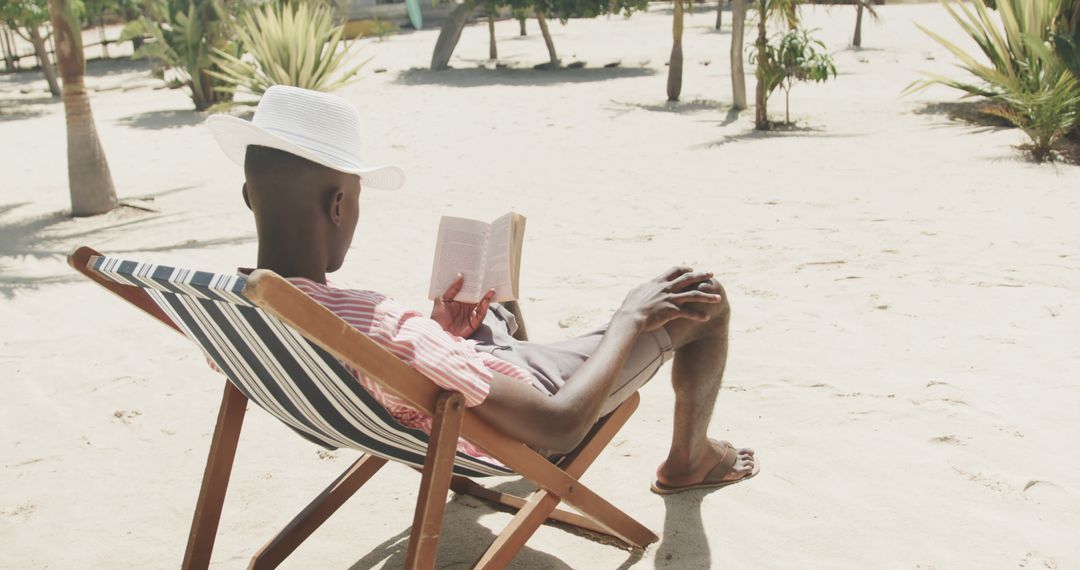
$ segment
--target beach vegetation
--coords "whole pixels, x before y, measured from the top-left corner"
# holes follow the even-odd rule
[[[0,0],[0,21],[17,34],[32,45],[36,56],[40,64],[50,92],[55,97],[59,97],[61,92],[56,69],[50,57],[47,43],[50,38],[51,32],[47,31],[43,32],[43,28],[51,20],[47,0]]]
[[[85,72],[85,61],[82,42],[81,24],[72,6],[72,0],[49,0],[49,8],[56,47],[58,69],[62,80],[62,96],[66,118],[68,179],[73,216],[88,216],[108,212],[118,204],[109,166],[96,129],[84,80]]]
[[[759,59],[755,53],[750,60],[757,64],[764,87],[766,100],[778,88],[785,93],[785,124],[790,124],[790,91],[798,82],[823,82],[836,75],[836,69],[822,42],[811,37],[809,32],[803,29],[796,28],[777,36],[765,46],[765,59]]]
[[[260,96],[272,85],[287,85],[322,91],[332,91],[352,81],[367,60],[346,68],[351,54],[351,43],[342,39],[344,26],[336,21],[333,7],[327,4],[304,2],[291,2],[282,4],[270,3],[250,8],[240,16],[234,29],[235,43],[227,50],[215,48],[210,57],[217,70],[210,69],[206,73],[220,81],[217,91],[232,95],[241,90]]]
[[[120,37],[125,40],[140,36],[149,36],[150,40],[135,51],[134,58],[151,58],[178,75],[177,85],[188,88],[196,110],[202,111],[220,102],[231,100],[231,91],[219,89],[225,83],[213,72],[221,72],[212,55],[215,50],[234,50],[228,18],[230,10],[236,7],[221,0],[146,0],[144,5],[146,14],[128,23]]]
[[[909,93],[933,84],[939,84],[962,91],[968,96],[984,97],[992,102],[993,113],[1005,119],[1025,132],[1032,141],[1028,148],[1036,162],[1053,158],[1052,150],[1061,139],[1080,126],[1080,79],[1076,74],[1079,55],[1076,51],[1077,2],[1073,0],[996,0],[996,19],[986,5],[980,1],[969,5],[943,0],[944,8],[977,45],[982,57],[967,51],[936,33],[921,26],[921,30],[955,55],[964,69],[976,80],[956,79],[931,73],[908,87]]]

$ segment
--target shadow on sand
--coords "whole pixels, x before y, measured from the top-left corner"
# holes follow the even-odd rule
[[[650,76],[657,72],[653,69],[638,67],[587,68],[544,70],[517,68],[503,68],[491,69],[483,68],[461,69],[450,69],[442,71],[415,68],[400,72],[395,80],[398,84],[411,85],[439,85],[464,88],[495,85],[530,86],[544,86],[602,81]]]
[[[688,492],[663,496],[666,511],[663,533],[656,553],[655,568],[679,569],[684,568],[711,568],[711,555],[702,517],[701,504],[709,490]]]
[[[445,509],[443,525],[439,540],[438,568],[470,568],[495,539],[497,535],[479,522],[480,516],[505,510],[501,508],[495,510],[489,503],[467,496],[455,495]],[[404,566],[410,529],[406,528],[377,546],[353,564],[350,570],[365,570],[376,567],[399,568]],[[547,570],[568,570],[573,568],[553,555],[532,549],[526,544],[513,561],[512,568]],[[526,480],[514,480],[494,486],[495,490],[525,495],[535,489]],[[603,540],[601,536],[588,532],[570,531],[571,527],[559,524],[548,524],[578,535],[607,544],[610,540]],[[628,568],[641,559],[641,552],[630,551],[627,560],[618,568]]]
[[[53,105],[60,105],[62,102],[60,98],[55,98],[46,94],[38,96],[29,96],[19,97],[12,99],[0,99],[0,122],[7,121],[35,118],[44,115],[49,111],[49,107]]]
[[[949,120],[959,122],[975,128],[975,132],[992,132],[1004,129],[1014,128],[1010,122],[1003,118],[989,112],[992,108],[992,104],[980,101],[959,101],[955,102],[942,102],[928,103],[912,112],[913,114],[920,115],[945,116]]]
[[[151,130],[158,130],[188,127],[201,125],[205,120],[204,114],[191,110],[158,110],[130,115],[117,120],[117,124],[133,128]]]
[[[860,133],[833,133],[825,132],[824,128],[794,125],[778,125],[767,131],[752,130],[732,135],[725,136],[717,140],[696,144],[691,148],[698,149],[713,148],[733,143],[744,141],[762,140],[784,138],[852,138],[864,136]],[[727,124],[734,121],[734,117],[730,119]]]

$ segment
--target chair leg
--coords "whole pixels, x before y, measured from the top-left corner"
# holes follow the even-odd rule
[[[547,518],[551,518],[561,500],[557,495],[542,488],[529,498],[476,564],[475,569],[506,568],[531,536]],[[639,396],[635,393],[632,397],[596,426],[581,446],[566,457],[565,473],[576,479],[581,476],[634,412],[639,402]],[[611,521],[591,521],[591,526],[577,525],[592,530],[599,526],[601,532],[620,538],[634,535],[623,529],[609,526]],[[630,518],[616,508],[610,507],[624,518]],[[652,542],[658,539],[650,532]],[[645,546],[632,543],[631,546]]]
[[[462,476],[454,476],[451,481],[451,488],[455,493],[467,495],[495,504],[509,508],[516,512],[525,506],[528,501],[520,496],[493,490]],[[548,518],[548,521],[554,521],[601,534],[612,536],[609,529],[593,521],[589,518],[572,511],[556,508]]]
[[[425,463],[404,567],[408,570],[434,568],[439,538],[464,411],[463,396],[458,392],[445,392],[437,400]]]
[[[387,463],[386,459],[370,455],[363,455],[346,470],[277,534],[254,555],[248,566],[249,570],[258,570],[275,568],[287,557],[381,468]]]
[[[224,391],[205,469],[186,548],[182,568],[187,570],[208,568],[225,497],[248,399],[230,382],[226,380]]]

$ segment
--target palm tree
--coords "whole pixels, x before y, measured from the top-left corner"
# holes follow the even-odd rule
[[[546,67],[549,69],[556,69],[560,67],[560,61],[556,53],[555,47],[551,36],[543,10],[538,7],[534,7],[534,14],[542,33],[549,56],[549,62]]]
[[[682,44],[684,13],[683,0],[674,0],[673,35],[673,45],[669,62],[667,86],[667,93],[668,101],[678,101],[681,92],[683,63]]]
[[[67,128],[68,174],[73,216],[86,216],[104,213],[114,208],[118,204],[108,164],[97,134],[84,81],[85,64],[79,20],[75,17],[70,0],[48,0],[54,32],[57,60],[62,83],[62,94],[65,110]]]
[[[747,0],[732,0],[733,14],[733,24],[730,55],[733,97],[733,105],[735,109],[742,110],[747,108],[745,78],[743,62],[745,20],[747,12]]]

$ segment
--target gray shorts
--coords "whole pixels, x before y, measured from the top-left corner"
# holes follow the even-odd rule
[[[516,340],[512,335],[518,326],[512,314],[500,305],[492,304],[482,324],[470,338],[475,341],[477,350],[487,352],[500,359],[514,364],[531,373],[534,386],[546,394],[554,395],[568,379],[595,351],[606,329],[601,328],[577,337],[547,344]],[[646,383],[673,354],[672,342],[665,330],[661,328],[640,336],[631,351],[602,409],[601,415],[608,414]]]

